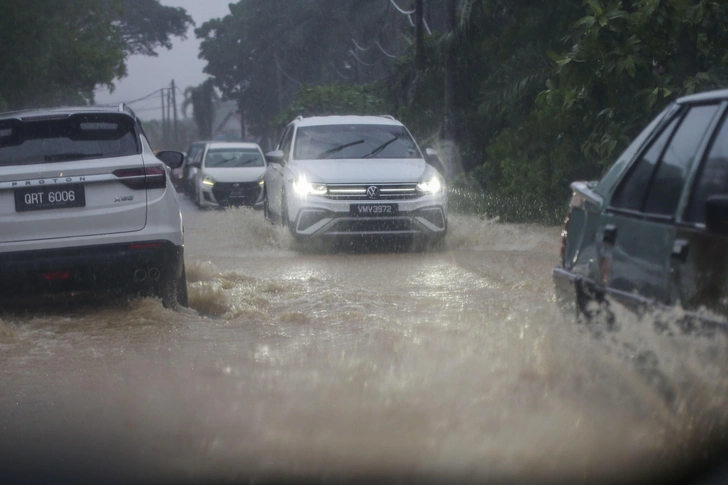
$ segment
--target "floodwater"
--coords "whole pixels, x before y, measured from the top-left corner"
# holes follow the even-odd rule
[[[561,314],[555,305],[550,271],[558,262],[560,228],[504,224],[472,216],[451,216],[447,246],[439,252],[410,252],[391,247],[300,251],[283,228],[271,226],[254,210],[200,211],[183,199],[190,313],[172,313],[154,299],[114,299],[36,304],[0,312],[0,476],[11,471],[28,480],[46,476],[105,481],[263,481],[267,479],[308,479],[330,481],[378,477],[422,480],[496,481],[500,483],[611,482],[661,476],[702,458],[711,440],[728,428],[728,363],[725,338],[656,334],[648,317],[641,319],[615,308],[620,324],[616,331],[593,332]]]

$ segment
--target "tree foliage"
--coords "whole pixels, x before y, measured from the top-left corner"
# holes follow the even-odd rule
[[[208,63],[205,69],[225,98],[238,100],[242,113],[255,125],[264,126],[277,114],[289,108],[302,86],[345,85],[363,85],[382,80],[388,75],[395,60],[406,48],[408,40],[402,37],[403,32],[414,32],[406,16],[396,11],[389,0],[242,0],[230,6],[230,15],[207,22],[195,31],[201,40],[201,55]],[[409,8],[412,1],[399,1],[402,6]]]
[[[182,107],[182,112],[186,117],[188,107],[192,107],[193,118],[198,130],[199,137],[208,140],[212,139],[213,125],[216,110],[215,109],[216,105],[219,101],[219,97],[216,92],[211,79],[208,79],[199,85],[194,87],[188,87],[184,93],[185,98]]]
[[[202,57],[208,61],[207,71],[225,97],[236,99],[255,124],[265,125],[278,114],[277,123],[296,114],[345,110],[364,113],[369,105],[351,101],[350,95],[365,100],[367,94],[380,93],[389,111],[406,123],[418,137],[436,145],[443,132],[458,147],[462,185],[488,192],[489,200],[508,200],[509,204],[495,204],[500,216],[514,220],[553,220],[563,209],[571,179],[596,179],[654,114],[677,96],[728,85],[728,3],[714,0],[553,0],[545,3],[528,0],[422,0],[424,32],[420,49],[416,49],[413,9],[420,3],[414,0],[240,0],[231,6],[231,16],[206,23],[196,32],[203,40]],[[445,24],[450,3],[455,1],[456,25]]]
[[[286,110],[275,117],[272,122],[275,126],[284,126],[296,116],[316,116],[358,114],[363,115],[376,115],[387,114],[387,104],[381,96],[381,89],[375,85],[347,85],[337,84],[322,86],[303,86],[297,94],[294,103]]]
[[[126,60],[129,55],[138,53],[151,55],[157,47],[170,47],[169,40],[170,35],[183,35],[192,21],[184,10],[161,6],[157,0],[55,0],[49,8],[49,2],[42,0],[4,0],[0,20],[0,44],[4,46],[0,51],[0,109],[15,109],[62,104],[81,104],[93,101],[95,89],[99,84],[113,88],[113,81],[126,75]]]

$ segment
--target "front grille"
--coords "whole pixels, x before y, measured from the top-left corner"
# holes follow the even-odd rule
[[[237,204],[252,205],[256,202],[260,194],[261,188],[257,182],[241,182],[239,183],[216,183],[213,188],[212,191],[217,202],[221,204],[233,203]]]
[[[328,232],[331,233],[408,233],[415,232],[416,228],[413,227],[413,223],[408,219],[398,219],[376,220],[369,219],[365,220],[358,220],[347,219],[336,222]]]
[[[406,184],[327,184],[327,192],[326,197],[333,200],[395,200],[414,199],[422,196],[417,191],[415,183],[408,183]],[[379,196],[373,198],[368,196],[367,191],[371,187],[376,187],[379,191]]]

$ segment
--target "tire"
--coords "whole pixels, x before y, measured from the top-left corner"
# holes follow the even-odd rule
[[[287,193],[283,192],[281,202],[281,213],[280,217],[281,221],[281,225],[288,228],[293,236],[296,237],[295,228],[291,222],[289,218],[287,200],[286,194]]]
[[[272,221],[269,204],[268,201],[267,191],[265,191],[263,197],[263,215],[266,220],[271,221]]]
[[[164,307],[178,312],[183,308],[188,306],[188,298],[186,276],[184,265],[181,274],[178,278],[169,278],[159,283],[155,292],[157,297],[161,299]]]

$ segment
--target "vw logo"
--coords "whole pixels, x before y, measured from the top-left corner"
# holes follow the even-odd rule
[[[376,186],[372,186],[368,187],[366,192],[369,199],[377,199],[380,195],[380,189]]]

